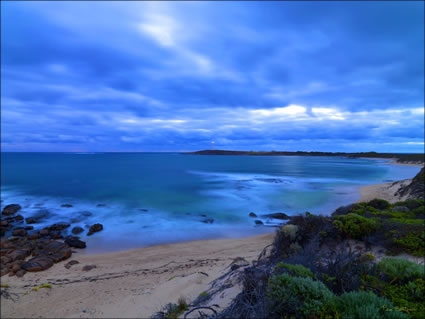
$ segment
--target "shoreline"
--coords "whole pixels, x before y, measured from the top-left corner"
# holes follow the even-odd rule
[[[87,317],[149,317],[170,302],[175,303],[181,295],[191,301],[208,289],[210,283],[225,273],[235,260],[245,260],[244,263],[249,263],[256,259],[263,249],[273,241],[274,233],[262,235],[240,239],[224,239],[202,240],[179,243],[158,245],[119,252],[85,255],[77,253],[69,259],[80,262],[67,269],[64,266],[66,262],[56,264],[47,271],[27,274],[21,278],[5,276],[1,278],[2,285],[9,285],[8,292],[15,295],[16,300],[1,298],[1,317],[66,317],[70,318]],[[223,307],[240,291],[236,286],[231,296],[227,296],[221,300]],[[51,284],[53,288],[44,288],[33,292],[32,287],[47,283]],[[97,266],[87,272],[83,268],[91,265]]]

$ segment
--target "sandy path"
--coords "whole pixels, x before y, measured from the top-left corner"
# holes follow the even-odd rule
[[[273,234],[237,239],[206,240],[156,246],[115,253],[92,255],[83,255],[73,254],[70,260],[78,260],[79,264],[74,265],[69,269],[64,268],[65,262],[56,264],[49,270],[37,273],[28,273],[22,278],[3,276],[0,283],[9,285],[7,292],[17,294],[14,301],[1,297],[1,317],[59,317],[131,317],[147,318],[170,302],[176,302],[180,295],[192,300],[207,289],[210,282],[222,274],[235,257],[242,257],[251,262],[273,238]],[[34,292],[31,287],[51,282],[53,289],[44,288]],[[86,265],[97,265],[94,269],[85,272],[81,269]]]

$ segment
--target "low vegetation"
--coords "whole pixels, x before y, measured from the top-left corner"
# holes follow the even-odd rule
[[[329,217],[307,214],[294,217],[277,232],[270,256],[259,260],[254,266],[245,268],[243,291],[219,317],[246,318],[371,318],[424,318],[425,282],[424,265],[394,256],[402,254],[424,258],[425,253],[424,214],[424,200],[409,200],[392,204],[380,199],[376,199],[366,203],[361,203],[339,208]],[[379,252],[379,258],[374,254]]]

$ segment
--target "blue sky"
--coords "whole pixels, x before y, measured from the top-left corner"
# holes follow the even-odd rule
[[[424,152],[424,2],[418,2],[176,2],[1,2],[1,89],[1,142],[3,151],[183,151],[209,149],[213,146],[218,149],[268,150],[419,152]]]

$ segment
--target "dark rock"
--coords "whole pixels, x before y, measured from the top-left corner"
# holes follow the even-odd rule
[[[70,204],[62,204],[61,207],[63,207],[67,208],[74,207]]]
[[[41,230],[39,234],[40,234],[40,237],[44,237],[49,235],[49,230],[45,228]]]
[[[86,265],[81,269],[84,271],[90,271],[92,269],[96,268],[96,265]]]
[[[15,220],[17,221],[21,221],[25,218],[21,215],[16,215]]]
[[[52,241],[45,244],[46,245],[41,245],[42,247],[36,251],[36,255],[43,256],[47,256],[53,260],[56,263],[60,261],[68,259],[72,254],[72,251],[68,245],[57,241]]]
[[[50,231],[49,234],[50,238],[55,239],[62,239],[64,238],[61,233],[60,231]]]
[[[3,215],[12,215],[19,211],[22,207],[18,204],[12,204],[5,206],[2,212]]]
[[[24,260],[29,255],[29,251],[25,250],[22,250],[18,249],[20,250],[15,250],[10,253],[7,256],[12,260],[10,261]]]
[[[32,230],[35,228],[32,226],[25,226],[24,229],[28,231],[28,230]]]
[[[100,207],[106,207],[106,204],[98,204],[95,206]]]
[[[10,271],[8,267],[2,267],[0,270],[0,277],[1,277],[9,273],[9,271]]]
[[[212,224],[214,221],[214,219],[212,218],[207,218],[201,221],[202,222],[208,224]]]
[[[39,223],[39,220],[33,217],[29,217],[25,219],[25,222],[28,224],[35,224]]]
[[[0,227],[7,227],[9,224],[9,222],[5,220],[1,220],[0,223]]]
[[[11,265],[11,270],[16,273],[18,271],[22,268],[21,267],[19,264],[15,263]]]
[[[0,263],[1,265],[5,265],[12,261],[12,259],[6,255],[7,256],[1,256],[0,259]]]
[[[91,212],[87,211],[83,211],[82,213],[81,211],[81,215],[86,216],[84,217],[89,217],[93,215]]]
[[[255,217],[253,218],[258,217],[255,213],[251,212],[250,214],[249,212],[249,217]]]
[[[61,231],[71,226],[69,225],[71,224],[65,223],[56,223],[58,224],[54,224],[48,227],[49,231]]]
[[[264,225],[264,223],[260,220],[256,220],[254,221],[256,225]]]
[[[23,229],[15,229],[14,231],[13,229],[12,235],[15,236],[20,236],[22,237],[27,235],[27,231],[26,231]]]
[[[75,260],[72,260],[70,261],[66,264],[64,266],[65,268],[70,269],[71,267],[72,266],[76,264],[79,264],[79,261]]]
[[[38,256],[30,259],[29,261],[24,263],[21,267],[23,269],[29,272],[35,272],[45,270],[49,268],[54,265],[54,260],[48,256],[42,255],[43,256]]]
[[[16,276],[19,278],[24,276],[26,272],[26,270],[22,269],[21,269],[16,272]]]
[[[84,231],[85,230],[81,227],[77,226],[75,227],[70,231],[74,234],[78,234]]]
[[[88,231],[87,235],[91,235],[96,232],[100,232],[99,231],[103,230],[103,225],[98,223],[96,224],[95,224],[91,226],[90,225],[89,232]]]
[[[143,212],[148,212],[148,209],[138,209]]]
[[[32,240],[36,240],[40,238],[40,236],[39,232],[34,232],[36,233],[29,234],[27,237],[27,239]]]
[[[86,244],[85,242],[80,240],[78,237],[74,236],[68,236],[65,240],[64,242],[71,247],[83,249],[84,248],[86,248]]]
[[[262,217],[277,219],[284,220],[290,219],[291,218],[287,215],[283,213],[279,212],[277,213],[275,213],[262,215]]]

